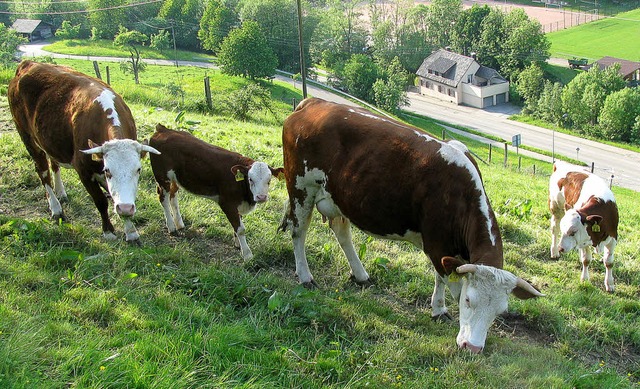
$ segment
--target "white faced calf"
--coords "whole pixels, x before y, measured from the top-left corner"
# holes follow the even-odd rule
[[[554,171],[550,179],[549,206],[551,213],[551,228],[552,232],[551,257],[558,258],[560,253],[569,251],[575,248],[580,252],[582,267],[581,281],[589,281],[589,275],[588,266],[592,259],[592,253],[593,247],[603,255],[602,259],[606,269],[604,284],[608,292],[614,292],[614,280],[612,271],[614,258],[614,250],[617,243],[617,229],[619,216],[616,202],[613,194],[604,181],[595,175],[563,163],[555,163]]]
[[[151,157],[151,164],[156,181],[159,199],[163,207],[168,230],[172,233],[185,227],[178,205],[177,192],[180,187],[194,194],[212,199],[218,203],[234,229],[234,242],[241,250],[242,258],[247,259],[252,258],[252,253],[246,241],[246,235],[242,217],[255,209],[256,204],[266,202],[271,178],[282,173],[282,168],[274,169],[263,162],[257,162],[241,155],[207,143],[186,132],[172,130],[158,124],[149,144],[163,154]]]

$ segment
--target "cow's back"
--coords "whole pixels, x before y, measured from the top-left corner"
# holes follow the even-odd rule
[[[136,129],[132,114],[120,96],[113,92],[107,84],[66,67],[29,61],[23,61],[16,70],[16,75],[9,84],[8,95],[10,107],[18,130],[23,137],[30,136],[37,140],[37,144],[45,150],[49,156],[62,163],[71,163],[75,153],[81,149],[88,148],[88,138],[100,145],[109,139],[122,138],[136,139]],[[101,105],[99,96],[104,92],[113,97],[107,106]]]
[[[501,241],[496,221],[483,189],[480,176],[470,156],[462,152],[459,146],[440,142],[416,129],[391,119],[375,116],[367,111],[313,99],[304,101],[284,123],[283,140],[284,162],[289,181],[292,174],[299,177],[316,169],[326,176],[326,189],[342,213],[361,229],[378,236],[403,236],[410,232],[422,233],[427,254],[461,255],[469,259],[470,244],[468,233],[475,234],[474,238],[492,244],[498,252],[496,266],[502,267]],[[485,233],[489,224],[490,235]],[[293,166],[296,172],[288,171]]]
[[[235,184],[231,170],[234,165],[249,165],[254,161],[239,154],[208,143],[184,131],[171,130],[159,124],[149,142],[150,146],[160,151],[160,155],[150,154],[150,159],[153,171],[157,181],[162,182],[167,180],[167,172],[172,171],[181,186],[193,193],[205,196],[210,196],[219,194],[223,186],[228,187]]]

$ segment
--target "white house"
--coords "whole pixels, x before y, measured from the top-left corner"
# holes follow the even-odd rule
[[[482,66],[474,58],[465,56],[443,49],[439,49],[424,60],[417,72],[420,81],[419,90],[421,94],[435,97],[453,102],[478,108],[483,108],[504,103],[509,101],[509,82],[494,69]]]

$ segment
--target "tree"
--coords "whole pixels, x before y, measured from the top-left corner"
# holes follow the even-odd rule
[[[79,24],[74,26],[68,20],[63,21],[61,26],[56,32],[56,37],[60,39],[74,39],[79,38],[81,26]]]
[[[515,80],[521,70],[533,63],[544,63],[549,57],[550,43],[544,34],[540,23],[536,20],[530,20],[522,8],[515,8],[504,18],[505,24],[506,39],[502,42],[500,55],[498,55],[499,67],[500,73],[511,80]]]
[[[625,87],[625,83],[619,73],[620,65],[616,64],[601,71],[598,66],[591,67],[589,71],[580,73],[563,89],[562,96],[563,109],[567,116],[568,122],[577,132],[596,134],[597,130],[596,125],[603,105],[605,100],[608,95]]]
[[[320,14],[320,19],[311,39],[310,48],[311,60],[329,68],[336,69],[342,68],[348,59],[354,54],[361,54],[367,46],[367,32],[365,26],[361,23],[358,0],[329,0],[327,9]]]
[[[553,83],[549,80],[545,80],[543,89],[538,101],[534,115],[550,123],[561,125],[563,120],[562,94],[563,86],[559,82]]]
[[[17,34],[13,29],[9,29],[2,24],[0,24],[0,64],[5,68],[15,61],[19,45],[26,42],[26,39],[19,36]]]
[[[409,102],[406,91],[406,83],[408,76],[397,56],[391,62],[385,73],[385,79],[377,79],[372,86],[375,102],[378,107],[393,112],[397,111],[400,106],[408,105]]]
[[[200,0],[164,0],[159,12],[158,16],[166,22],[173,30],[176,46],[188,50],[195,50],[199,49],[199,41],[196,37],[200,26],[198,22],[202,17],[204,9],[204,3]]]
[[[380,76],[380,70],[378,66],[369,56],[362,54],[354,54],[344,66],[342,76],[343,84],[349,92],[355,96],[370,102],[374,102],[373,85]]]
[[[200,30],[197,32],[203,48],[211,51],[216,55],[223,40],[232,29],[238,25],[238,16],[236,12],[230,8],[221,0],[209,0],[206,5],[200,24]]]
[[[151,35],[150,40],[150,47],[159,51],[163,52],[171,47],[171,43],[172,39],[169,34],[167,30],[162,30],[157,34]]]
[[[470,8],[462,11],[454,26],[450,44],[454,51],[462,54],[466,56],[470,56],[472,52],[476,52],[478,43],[482,30],[482,21],[489,15],[491,8],[487,5],[480,6],[475,4]]]
[[[601,113],[599,121],[602,132],[607,139],[628,142],[638,142],[640,139],[640,134],[636,131],[634,131],[634,127],[640,117],[640,91],[636,88],[624,88],[624,89],[614,92],[606,97]]]
[[[130,31],[123,27],[120,27],[120,29],[114,40],[114,44],[118,46],[125,47],[129,50],[130,54],[129,60],[125,61],[126,66],[122,69],[128,69],[134,75],[135,83],[139,85],[139,73],[143,71],[146,67],[142,61],[141,63],[140,51],[138,47],[147,42],[148,38],[146,35],[134,30]]]
[[[500,64],[499,57],[502,52],[502,43],[507,39],[507,34],[505,29],[504,14],[502,11],[496,8],[491,8],[490,13],[481,21],[481,33],[476,46],[477,57],[482,65],[499,70]]]
[[[89,9],[99,10],[89,14],[90,25],[95,39],[113,39],[118,32],[119,26],[127,26],[127,20],[126,13],[124,8],[118,8],[127,4],[127,0],[89,0]]]
[[[544,87],[544,74],[542,68],[536,64],[532,64],[526,68],[519,74],[515,88],[518,93],[525,101],[524,113],[530,113],[535,111],[539,99]]]
[[[218,62],[223,73],[231,75],[238,75],[252,79],[268,77],[272,76],[275,72],[277,64],[277,58],[269,46],[267,41],[258,24],[254,21],[245,21],[241,27],[231,31],[228,36],[224,39],[221,45],[218,56]]]
[[[231,94],[225,102],[228,110],[232,115],[234,117],[245,122],[249,117],[249,113],[256,111],[265,109],[272,112],[271,97],[269,90],[255,83],[249,83],[249,84]]]
[[[450,46],[452,39],[452,34],[454,27],[462,12],[462,0],[433,0],[429,6],[428,22],[428,40],[434,47],[441,48]]]

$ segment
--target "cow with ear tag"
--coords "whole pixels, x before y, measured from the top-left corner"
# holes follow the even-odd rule
[[[74,168],[101,215],[103,236],[108,240],[116,239],[115,231],[108,214],[108,199],[103,188],[113,200],[115,212],[123,218],[126,241],[139,244],[139,235],[131,219],[136,211],[135,203],[141,166],[141,159],[146,152],[159,153],[154,149],[137,141],[137,132],[133,116],[122,98],[103,82],[67,67],[24,60],[17,68],[15,76],[9,83],[8,98],[10,109],[19,134],[28,152],[34,161],[37,173],[45,190],[52,218],[56,220],[67,219],[60,204],[68,199],[61,179],[60,166]]]
[[[150,156],[151,165],[157,184],[157,190],[164,212],[168,230],[171,234],[185,227],[178,204],[177,193],[180,187],[196,195],[212,199],[217,202],[233,227],[235,245],[240,248],[242,257],[249,260],[253,255],[246,241],[246,232],[242,217],[255,209],[256,204],[267,202],[269,186],[272,177],[282,176],[282,168],[275,169],[263,162],[258,162],[242,155],[205,142],[184,131],[174,131],[158,123],[156,130],[149,142],[151,146],[159,150],[162,154]]]
[[[441,262],[449,275],[448,280],[450,284],[459,282],[460,288],[450,288],[452,295],[459,300],[459,314],[460,328],[457,338],[458,347],[478,353],[484,346],[489,328],[496,316],[506,311],[508,307],[508,296],[512,293],[520,299],[524,299],[545,296],[527,282],[508,271],[490,266],[466,263],[458,258],[448,257],[443,257]]]
[[[604,282],[606,291],[611,292],[615,291],[613,273],[614,251],[617,244],[619,215],[616,200],[611,190],[601,178],[579,167],[559,161],[554,164],[554,169],[549,182],[549,208],[551,212],[551,223],[552,241],[550,250],[552,258],[558,258],[561,253],[570,251],[575,248],[579,252],[582,264],[581,281],[585,282],[589,280],[589,272],[588,267],[592,259],[593,248],[602,255],[602,260],[605,266],[606,272]]]
[[[426,253],[436,270],[434,291],[431,300],[432,318],[450,317],[445,302],[445,288],[449,288],[455,297],[461,296],[460,311],[460,330],[457,341],[459,347],[478,353],[483,349],[488,330],[497,315],[506,309],[509,293],[521,298],[537,297],[543,295],[525,281],[503,269],[503,248],[498,224],[486,193],[478,167],[465,145],[458,141],[442,142],[414,127],[387,117],[383,117],[362,109],[311,98],[303,100],[284,123],[282,136],[284,164],[289,199],[280,228],[291,231],[297,276],[305,287],[314,287],[316,283],[310,271],[306,256],[305,240],[314,207],[327,220],[350,265],[352,278],[359,284],[367,284],[370,278],[353,245],[350,227],[352,223],[368,234],[383,238],[408,241]],[[462,275],[462,280],[457,283],[451,280]]]

